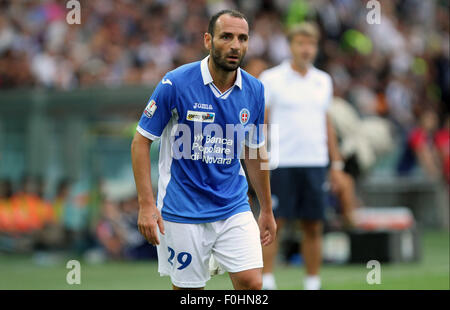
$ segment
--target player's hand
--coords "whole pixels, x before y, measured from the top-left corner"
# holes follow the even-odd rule
[[[345,172],[344,172],[340,170],[331,169],[330,172],[330,181],[331,191],[335,193],[340,192],[345,183]]]
[[[147,241],[153,245],[159,245],[158,228],[160,232],[164,235],[164,226],[160,211],[154,206],[151,207],[140,207],[138,217],[138,228],[140,233],[144,236]]]
[[[276,235],[277,227],[272,210],[271,210],[267,212],[265,212],[261,211],[258,222],[259,225],[261,242],[263,246],[267,246],[271,244],[275,239]]]

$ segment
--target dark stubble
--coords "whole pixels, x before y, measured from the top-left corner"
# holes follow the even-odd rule
[[[230,71],[234,71],[240,66],[245,55],[245,53],[239,56],[239,52],[230,52],[224,55],[221,55],[220,51],[215,49],[214,43],[212,43],[212,58],[216,66],[225,71],[232,72]],[[235,63],[229,63],[226,58],[228,56],[235,56],[239,57],[238,61]]]

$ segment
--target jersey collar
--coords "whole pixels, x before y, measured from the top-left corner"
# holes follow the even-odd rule
[[[204,84],[204,85],[213,84],[213,79],[210,73],[208,66],[208,60],[210,56],[211,55],[208,55],[202,60],[200,65],[201,67],[201,72]],[[239,68],[238,67],[237,72],[236,79],[234,85],[240,87],[238,88],[242,89],[242,82],[241,69]]]

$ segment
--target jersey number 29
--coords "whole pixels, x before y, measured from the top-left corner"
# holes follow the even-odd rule
[[[182,265],[177,268],[179,270],[181,270],[185,268],[190,264],[192,260],[192,256],[190,253],[186,252],[180,252],[177,256],[177,261]],[[168,247],[168,250],[170,254],[168,261],[172,266],[173,264],[173,260],[175,256],[175,251],[170,247]]]

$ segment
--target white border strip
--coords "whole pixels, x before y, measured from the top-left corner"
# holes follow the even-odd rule
[[[138,125],[136,129],[140,134],[149,139],[152,140],[152,141],[160,138],[159,136],[156,136],[150,133]]]

